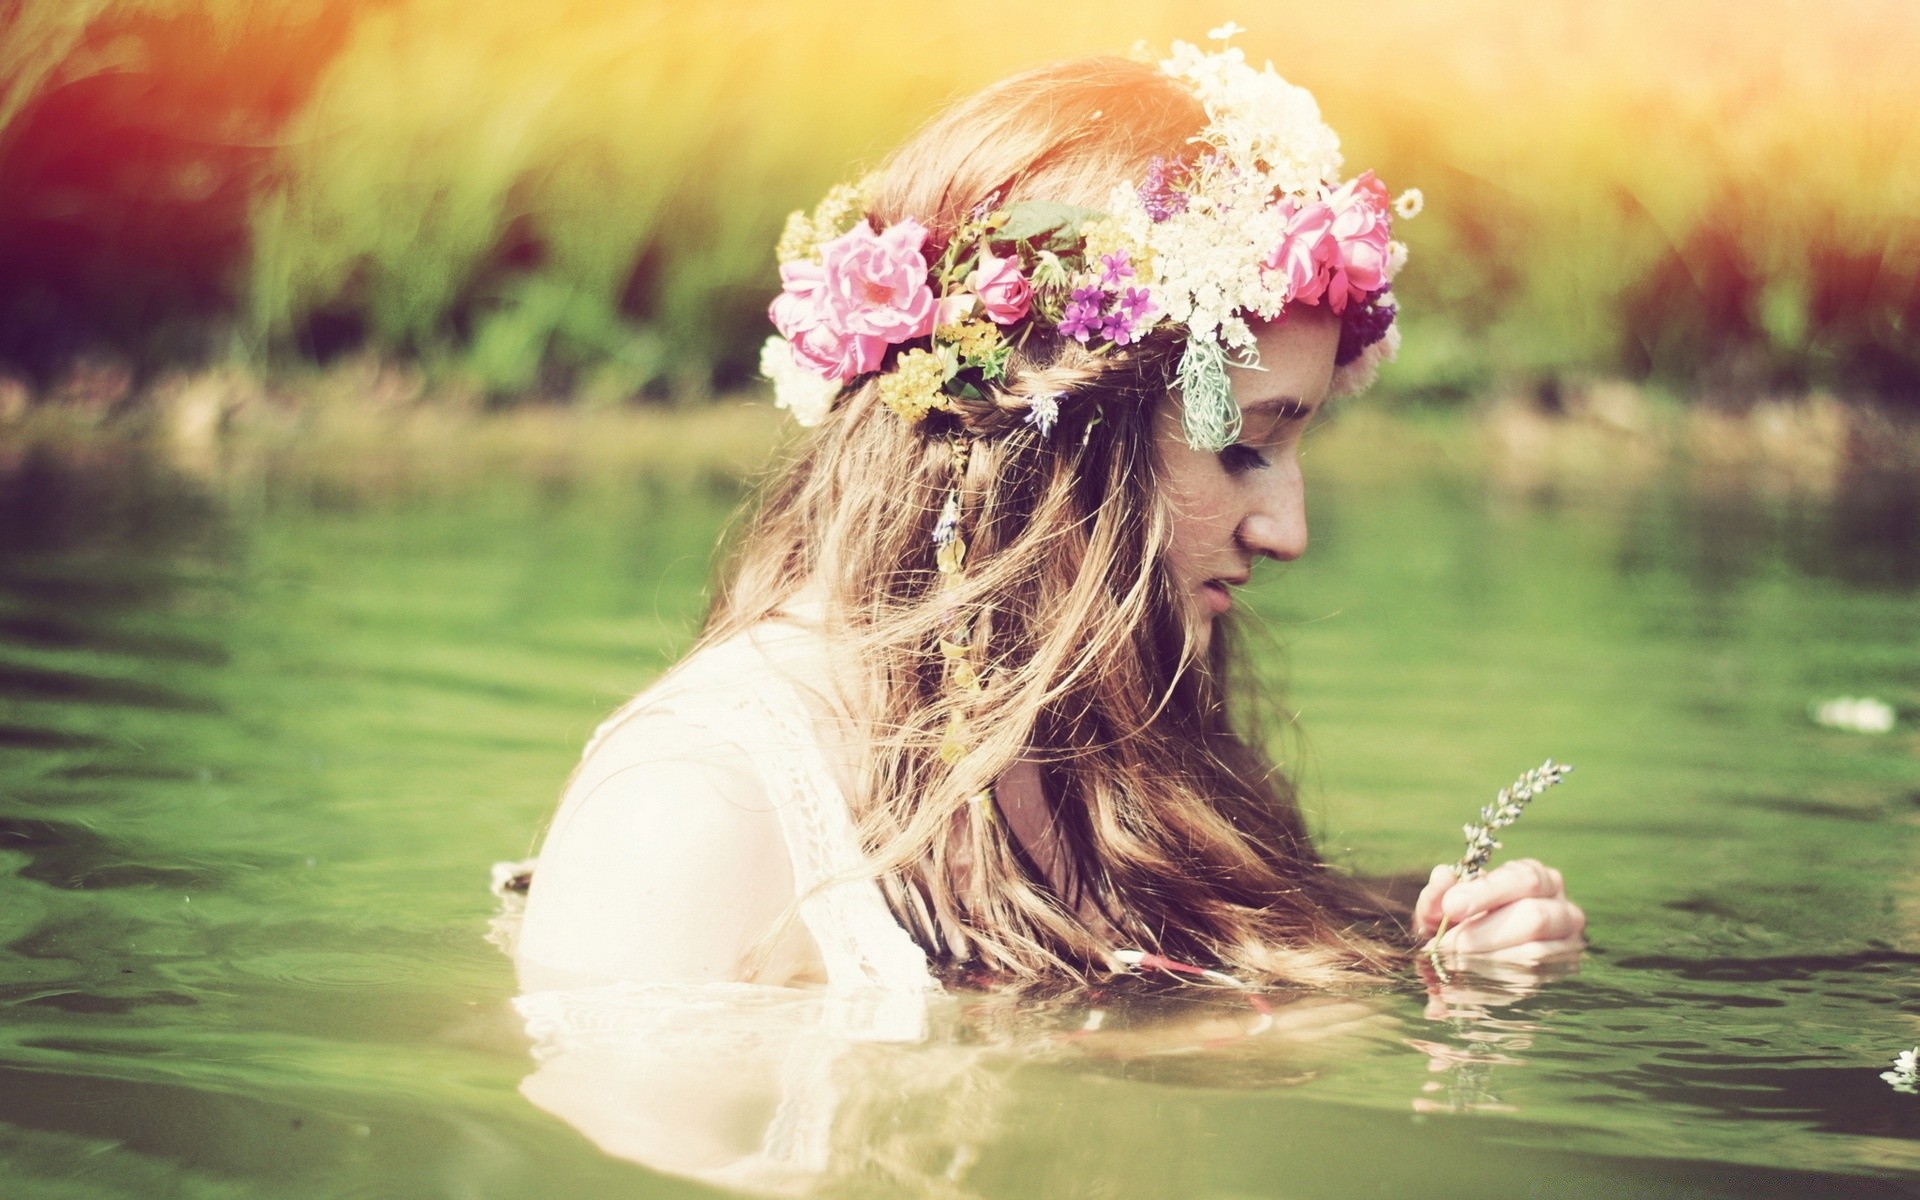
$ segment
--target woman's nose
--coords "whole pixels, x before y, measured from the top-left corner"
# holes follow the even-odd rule
[[[1244,516],[1237,533],[1244,550],[1283,561],[1291,561],[1301,556],[1307,547],[1308,535],[1303,481],[1297,463],[1290,459],[1266,474],[1270,484],[1258,491],[1254,504]]]

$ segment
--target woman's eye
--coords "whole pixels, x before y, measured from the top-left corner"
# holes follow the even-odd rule
[[[1266,467],[1269,463],[1265,456],[1253,446],[1243,443],[1238,443],[1227,446],[1219,454],[1225,467],[1231,472],[1241,472]]]

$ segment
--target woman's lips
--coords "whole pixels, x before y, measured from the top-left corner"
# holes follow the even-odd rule
[[[1214,616],[1222,615],[1231,609],[1233,601],[1227,585],[1220,580],[1211,580],[1203,584],[1201,590]]]

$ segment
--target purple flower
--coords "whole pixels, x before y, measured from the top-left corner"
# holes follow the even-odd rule
[[[1104,304],[1107,298],[1107,292],[1099,286],[1090,284],[1075,288],[1071,294],[1071,302],[1098,307]]]
[[[1156,224],[1186,210],[1188,203],[1187,194],[1179,188],[1190,175],[1184,164],[1157,156],[1149,164],[1145,180],[1137,190],[1145,211]]]
[[[1120,297],[1116,306],[1116,310],[1127,314],[1131,321],[1138,323],[1145,320],[1154,310],[1151,294],[1148,289],[1140,287],[1128,287]]]
[[[1123,311],[1117,311],[1102,318],[1100,325],[1100,334],[1116,345],[1125,346],[1133,343],[1136,339],[1134,323],[1131,317]]]
[[[1382,288],[1364,298],[1363,303],[1349,304],[1342,318],[1340,335],[1336,351],[1336,366],[1343,366],[1355,360],[1370,346],[1384,338],[1396,315],[1396,308],[1393,304],[1380,302],[1389,294],[1388,289]]]
[[[1101,257],[1102,269],[1101,284],[1108,289],[1116,288],[1124,281],[1135,277],[1135,273],[1130,264],[1128,252],[1123,249]]]
[[[1092,301],[1081,299],[1078,290],[1074,299],[1066,305],[1059,327],[1061,335],[1073,337],[1084,344],[1095,334],[1099,332],[1102,320],[1101,307],[1097,298]],[[1098,289],[1092,289],[1098,298]]]

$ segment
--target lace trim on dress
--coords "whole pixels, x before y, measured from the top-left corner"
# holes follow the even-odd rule
[[[665,1062],[770,1066],[778,1100],[758,1152],[700,1175],[711,1183],[798,1194],[828,1166],[834,1123],[841,1101],[837,1067],[856,1042],[924,1042],[929,1031],[931,1002],[942,994],[921,948],[893,916],[862,852],[849,809],[798,683],[774,661],[761,641],[745,635],[702,652],[609,719],[592,736],[583,755],[591,756],[618,725],[640,714],[661,714],[746,749],[776,810],[792,865],[800,917],[819,948],[829,982],[824,990],[757,983],[647,984],[625,981],[596,986],[529,992],[513,1000],[541,1064],[576,1054],[593,1063],[635,1062],[646,1068]],[[510,950],[531,862],[496,864],[493,885],[503,904],[490,936]]]
[[[893,916],[861,850],[846,799],[822,749],[813,715],[796,682],[768,653],[785,634],[764,629],[751,631],[701,652],[599,726],[582,754],[589,758],[618,726],[640,714],[670,714],[682,723],[745,748],[776,810],[791,862],[800,917],[819,949],[831,991],[867,993],[858,1003],[842,1002],[830,1014],[848,1035],[861,1039],[914,1040],[925,1031],[925,995],[940,991],[924,951]],[[496,889],[527,864],[496,866]]]

